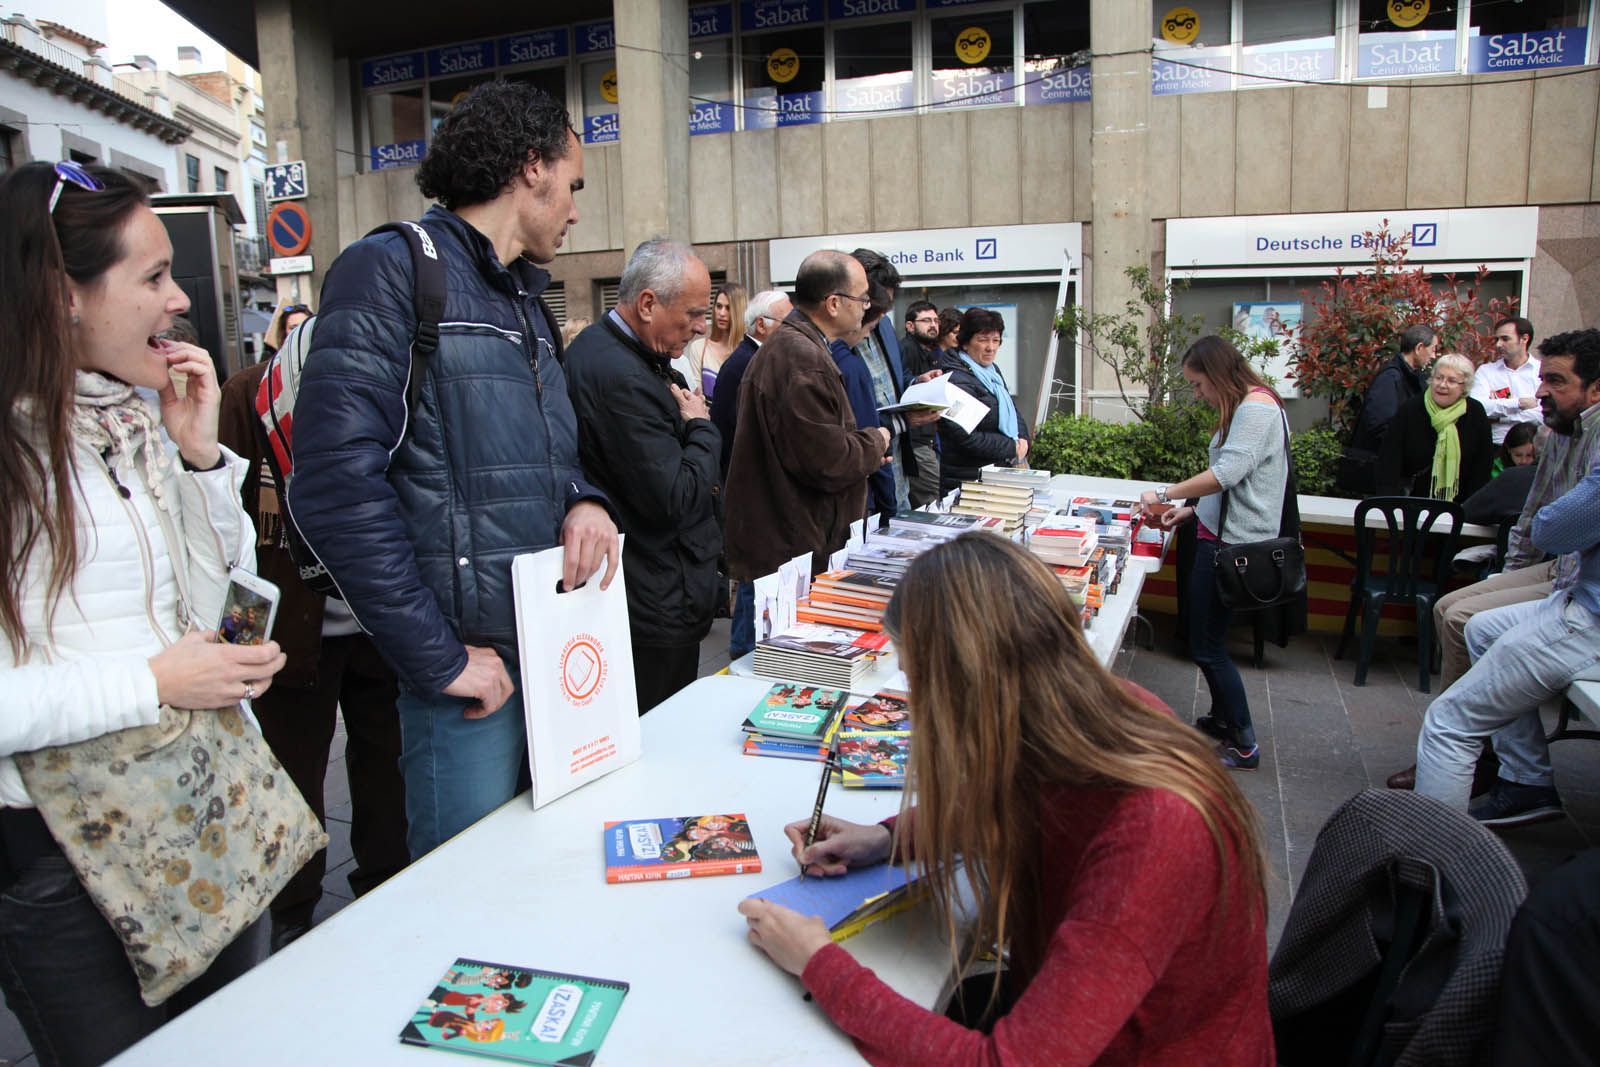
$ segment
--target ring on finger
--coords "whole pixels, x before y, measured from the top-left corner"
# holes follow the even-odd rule
[[[244,699],[249,700],[255,699],[256,693],[252,683],[247,680],[244,684]]]

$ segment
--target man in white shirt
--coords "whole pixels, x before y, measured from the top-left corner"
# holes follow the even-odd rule
[[[1496,323],[1494,339],[1499,358],[1478,368],[1471,395],[1482,404],[1491,421],[1492,438],[1496,445],[1501,444],[1512,427],[1519,422],[1538,424],[1542,421],[1542,413],[1535,394],[1540,382],[1540,361],[1531,355],[1534,328],[1527,318],[1507,317]]]

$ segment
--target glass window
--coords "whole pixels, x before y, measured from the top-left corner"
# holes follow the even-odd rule
[[[425,151],[425,137],[423,87],[418,85],[413,87],[370,93],[367,98],[371,150],[369,168],[375,170],[398,166],[411,166],[420,163]]]
[[[254,198],[254,209],[256,225],[256,232],[263,236],[267,233],[266,222],[266,213],[267,209],[264,184],[260,182],[253,182]]]
[[[1456,68],[1455,53],[1457,10],[1455,4],[1432,0],[1360,0],[1357,77],[1387,78],[1453,72]]]
[[[731,36],[708,39],[696,39],[690,44],[691,60],[689,69],[690,121],[690,134],[729,133],[735,129],[735,109],[733,105],[733,53]]]
[[[1079,101],[1090,99],[1090,73],[1087,55],[1090,47],[1088,6],[1047,1],[1027,3],[1023,8],[1024,93],[1027,104]]]
[[[747,35],[742,39],[745,128],[754,128],[815,123],[821,120],[825,66],[823,28],[790,28],[777,33]]]
[[[912,23],[910,19],[901,19],[890,23],[862,26],[851,24],[837,25],[833,31],[834,80],[832,111],[869,115],[902,109],[909,110],[915,105],[914,77],[912,67]]]
[[[597,144],[615,142],[619,136],[618,95],[618,78],[614,56],[584,61],[580,68],[583,110],[583,139],[585,144]]]
[[[1468,70],[1472,72],[1501,72],[1581,65],[1584,61],[1587,44],[1583,0],[1523,0],[1518,3],[1474,3],[1469,10],[1468,49]]]
[[[516,69],[506,72],[502,76],[509,81],[528,83],[542,90],[559,102],[564,108],[568,107],[567,96],[567,66],[563,64],[558,66]]]
[[[185,154],[185,172],[186,192],[191,193],[200,193],[200,160],[195,155]]]
[[[1275,79],[1327,81],[1338,75],[1335,35],[1335,0],[1243,0],[1241,74],[1260,75],[1260,79],[1243,79],[1242,84],[1273,84]]]
[[[15,166],[15,152],[14,147],[16,132],[10,128],[0,127],[0,173],[5,173]]]
[[[1231,71],[1233,65],[1232,0],[1188,0],[1179,5],[1159,1],[1153,7],[1152,37],[1155,55],[1152,64],[1153,91],[1158,95],[1226,90],[1232,87]]]
[[[933,107],[1007,104],[1015,101],[1015,39],[1013,10],[962,13],[930,20],[931,76],[929,102]]]
[[[492,74],[478,73],[461,77],[437,79],[431,80],[428,87],[429,105],[429,133],[436,131],[446,115],[473,87],[490,79]]]
[[[219,167],[214,168],[215,192],[224,192],[228,191],[229,185],[229,175],[227,170]]]

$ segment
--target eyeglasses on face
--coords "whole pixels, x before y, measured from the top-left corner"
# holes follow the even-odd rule
[[[69,182],[87,191],[103,191],[105,186],[81,165],[73,161],[62,161],[54,164],[53,170],[56,175],[56,181],[48,203],[48,213],[53,214],[64,188],[65,183]]]
[[[864,308],[871,306],[871,295],[858,296],[842,292],[834,292],[831,295],[858,302],[862,304]]]

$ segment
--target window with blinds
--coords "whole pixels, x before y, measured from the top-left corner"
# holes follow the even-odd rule
[[[563,282],[551,282],[542,295],[546,303],[555,317],[557,327],[564,326],[568,317],[566,296]]]

